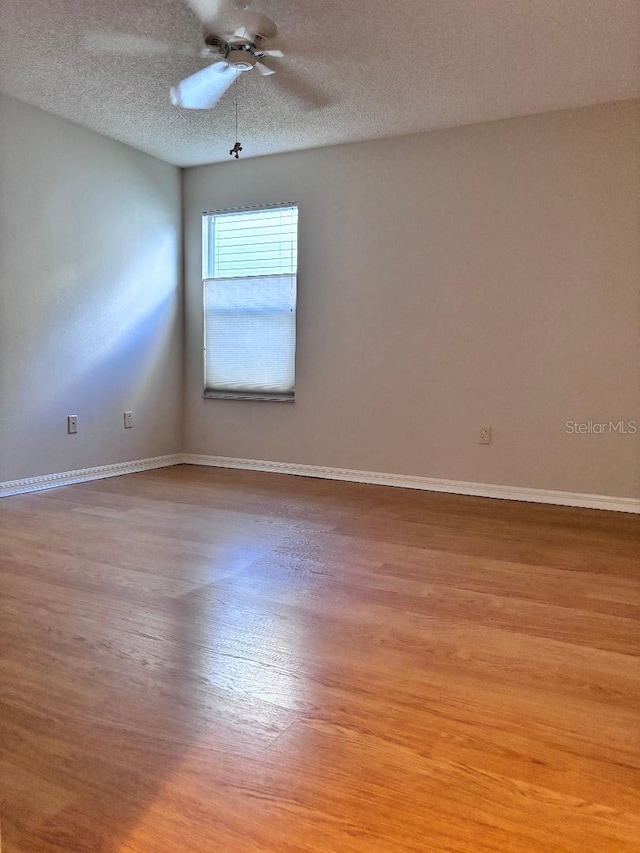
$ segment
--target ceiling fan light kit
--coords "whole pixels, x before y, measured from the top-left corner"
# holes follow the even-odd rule
[[[256,58],[250,50],[242,48],[234,48],[229,53],[226,59],[230,66],[240,72],[251,70],[256,64]]]

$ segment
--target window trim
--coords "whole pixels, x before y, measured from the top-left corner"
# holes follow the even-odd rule
[[[273,393],[220,391],[206,390],[206,316],[205,283],[210,279],[204,278],[205,260],[204,231],[203,224],[206,217],[232,213],[244,213],[262,210],[275,210],[281,208],[296,207],[299,214],[300,206],[297,201],[285,201],[287,202],[269,203],[202,211],[201,220],[201,281],[202,303],[202,339],[203,343],[202,380],[203,386],[202,399],[222,399],[227,400],[290,403],[295,403],[295,387],[293,392],[280,394]],[[298,323],[297,298],[299,275],[296,267],[295,279],[296,285],[296,297],[295,328],[297,341]],[[296,244],[299,245],[299,215],[296,225]],[[294,351],[294,372],[297,373],[297,345]],[[248,277],[262,278],[260,275]],[[209,257],[206,264],[210,263]]]

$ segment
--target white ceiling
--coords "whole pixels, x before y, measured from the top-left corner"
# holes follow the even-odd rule
[[[253,0],[252,7],[269,15],[278,23],[287,58],[271,61],[281,69],[277,76],[261,79],[255,70],[240,76],[240,139],[248,156],[428,130],[640,96],[640,2],[636,0],[328,0]],[[158,41],[196,47],[201,44],[201,26],[185,0],[0,0],[0,90],[180,166],[227,160],[235,137],[235,111],[232,89],[212,111],[183,111],[169,104],[169,87],[205,65],[205,61],[180,54],[128,55],[87,48],[105,32],[146,36]],[[321,105],[311,109],[286,93],[287,76],[296,74],[316,92]]]

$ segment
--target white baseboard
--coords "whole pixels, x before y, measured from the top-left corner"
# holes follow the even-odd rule
[[[639,499],[528,488],[421,477],[287,463],[193,454],[182,454],[181,462],[187,464],[258,471],[397,487],[482,497],[633,513],[640,514],[640,503]]]
[[[107,465],[60,473],[39,476],[4,482],[0,482],[0,497],[15,495],[68,485],[76,483],[116,476],[175,465],[183,462],[183,454],[174,454],[164,456]]]
[[[640,514],[640,503],[638,499],[478,483],[404,475],[259,460],[183,453],[163,456],[5,482],[0,482],[0,497],[22,494],[71,484],[182,464],[249,470],[325,479],[492,498]]]

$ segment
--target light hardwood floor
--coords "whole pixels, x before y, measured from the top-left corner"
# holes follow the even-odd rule
[[[0,704],[2,853],[416,853],[592,853],[640,850],[640,633],[640,517],[196,467],[175,467],[6,499],[0,502],[0,641],[3,647]]]

